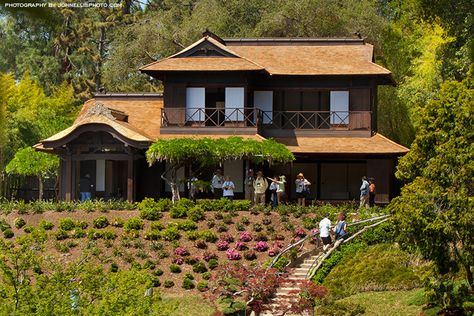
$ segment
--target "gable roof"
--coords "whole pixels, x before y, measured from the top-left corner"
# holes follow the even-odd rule
[[[373,46],[367,43],[362,39],[313,39],[291,38],[229,39],[216,39],[216,37],[208,34],[176,54],[144,66],[140,70],[151,75],[158,75],[162,73],[177,71],[264,71],[272,75],[308,75],[312,76],[341,75],[366,75],[381,76],[388,79],[384,82],[394,83],[390,71],[374,62]],[[191,55],[199,48],[211,47],[216,50],[218,56],[195,56]]]

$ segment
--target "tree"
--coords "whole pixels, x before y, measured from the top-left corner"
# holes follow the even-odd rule
[[[389,208],[394,214],[394,222],[398,230],[398,236],[405,247],[419,250],[424,257],[433,261],[441,275],[463,269],[470,288],[474,290],[473,270],[474,262],[474,187],[474,79],[473,66],[467,77],[462,82],[448,81],[442,84],[439,94],[422,109],[418,131],[410,152],[400,160],[396,174],[398,178],[406,183],[402,190],[401,195],[392,201]]]
[[[159,161],[166,161],[168,166],[167,170],[163,173],[162,177],[171,187],[173,201],[179,200],[179,194],[177,174],[179,168],[193,166],[199,169],[221,163],[228,160],[247,159],[259,163],[266,161],[270,163],[284,163],[293,161],[295,159],[293,155],[284,145],[280,144],[273,140],[267,140],[259,141],[237,137],[230,137],[218,139],[204,138],[199,139],[193,138],[161,139],[150,146],[146,153],[148,163],[151,165]],[[170,173],[170,177],[166,178],[167,173]]]
[[[38,199],[42,201],[43,193],[43,180],[51,176],[57,176],[59,169],[59,157],[37,151],[31,147],[26,147],[15,154],[14,158],[10,161],[6,167],[6,172],[26,176],[35,176],[38,178],[39,188],[39,194]]]

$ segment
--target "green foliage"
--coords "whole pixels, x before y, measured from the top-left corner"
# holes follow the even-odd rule
[[[207,272],[207,269],[204,263],[200,261],[193,264],[193,271],[196,273],[202,273]]]
[[[140,230],[142,230],[144,226],[144,221],[139,218],[130,218],[125,222],[124,227],[125,231]]]
[[[185,206],[179,205],[174,205],[170,210],[170,214],[171,218],[185,218],[187,215],[187,209]]]
[[[174,286],[174,282],[170,280],[166,280],[165,282],[164,280],[163,286],[166,288],[170,288]]]
[[[470,72],[467,78],[460,82],[444,82],[436,100],[429,102],[422,111],[417,135],[409,153],[400,160],[396,176],[407,183],[403,188],[400,196],[393,200],[389,207],[390,211],[394,213],[393,217],[399,242],[406,248],[419,250],[425,258],[433,260],[439,272],[443,274],[451,271],[456,272],[461,267],[465,269],[467,281],[473,279],[470,267],[474,265],[474,241],[472,233],[474,229],[474,201],[473,197],[474,187],[474,148],[473,104],[474,100],[474,73]]]
[[[3,230],[3,237],[8,239],[13,238],[14,234],[12,230],[10,228],[6,228],[8,229]]]
[[[67,231],[71,231],[72,230],[76,227],[76,223],[72,219],[68,218],[61,218],[59,222],[58,228],[61,230]]]
[[[186,277],[183,279],[182,288],[189,290],[194,288],[195,286],[194,282],[192,282],[194,281]]]
[[[23,218],[19,217],[21,218],[16,218],[14,221],[14,226],[19,229],[23,227],[25,224],[26,226],[26,222]]]
[[[422,285],[421,275],[430,269],[428,265],[418,265],[419,260],[416,256],[410,255],[395,246],[384,244],[380,244],[363,249],[354,255],[350,254],[358,248],[350,250],[344,260],[337,265],[326,277],[323,284],[328,287],[333,295],[337,297],[350,295],[362,291],[370,291],[411,289],[419,287]],[[324,276],[321,273],[319,277]]]
[[[205,218],[205,214],[203,209],[201,206],[197,205],[196,205],[191,208],[187,210],[187,217],[191,220],[197,222],[202,220]]]
[[[464,281],[442,280],[432,278],[428,281],[426,293],[425,295],[429,303],[434,304],[440,304],[443,309],[454,309],[465,308],[467,313],[468,309],[471,313],[474,309],[474,295],[470,291],[468,283]]]
[[[197,226],[195,222],[191,220],[185,220],[178,223],[178,228],[181,230],[185,231],[189,231],[196,230],[197,228]]]
[[[156,201],[152,198],[145,198],[139,203],[138,204],[138,209],[140,212],[140,217],[144,219],[151,220],[159,220],[162,216],[162,211],[164,211],[163,207],[163,203],[160,203]]]
[[[181,237],[178,227],[175,225],[173,225],[168,227],[161,232],[161,234],[164,240],[171,241],[177,240]]]
[[[180,273],[182,271],[180,266],[176,264],[172,263],[174,264],[172,264],[169,266],[170,272],[175,273]]]
[[[93,220],[93,226],[96,228],[104,228],[108,226],[109,224],[108,218],[105,216],[101,216],[96,218]]]

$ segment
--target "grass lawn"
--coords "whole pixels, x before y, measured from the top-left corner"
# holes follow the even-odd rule
[[[416,289],[408,291],[393,291],[369,292],[359,293],[337,301],[343,304],[348,303],[358,304],[366,309],[364,315],[385,316],[419,315],[422,311],[422,305],[424,304],[423,289]]]
[[[176,310],[170,315],[175,316],[184,316],[182,315],[191,316],[209,316],[213,314],[215,310],[210,304],[201,297],[197,295],[163,295],[163,301],[171,304],[175,303],[177,306]]]

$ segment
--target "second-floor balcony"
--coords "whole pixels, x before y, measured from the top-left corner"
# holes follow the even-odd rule
[[[371,131],[371,111],[263,111],[259,109],[251,107],[231,108],[201,108],[163,108],[161,112],[161,128],[163,132],[170,131],[178,131],[182,132],[192,130],[196,132],[200,129],[238,129],[250,131],[288,130],[295,131]]]

